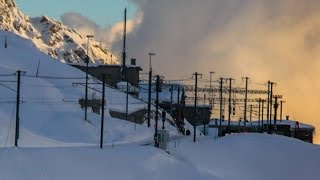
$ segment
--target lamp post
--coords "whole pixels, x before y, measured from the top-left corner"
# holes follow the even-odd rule
[[[152,67],[151,62],[152,56],[155,56],[155,53],[149,53],[150,60],[149,63],[149,80],[148,95],[148,127],[152,126],[150,124],[150,119],[151,103],[151,91],[152,75]]]
[[[87,121],[87,111],[88,101],[87,103],[88,99],[88,71],[89,55],[89,42],[90,38],[91,38],[95,37],[92,35],[88,35],[86,36],[87,38],[87,50],[86,65],[86,79],[85,94],[85,121]]]

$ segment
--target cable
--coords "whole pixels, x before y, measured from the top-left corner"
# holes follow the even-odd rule
[[[24,75],[24,77],[32,78],[36,78],[51,79],[59,79],[64,80],[68,79],[72,80],[81,79],[87,79],[84,77],[63,77],[49,76],[40,76],[28,75]]]
[[[5,85],[2,83],[0,83],[0,85],[12,91],[16,92],[16,90],[10,87]]]
[[[187,74],[179,78],[175,79],[169,79],[165,81],[188,81],[194,79],[192,78],[193,74],[189,74],[191,73]]]
[[[26,87],[30,86],[28,87],[38,87],[42,88],[40,87],[47,88],[77,88],[75,87],[71,85],[72,86],[68,85],[69,86],[65,85],[67,86],[62,86],[48,85],[42,85],[38,84],[24,83],[22,82],[21,84],[25,85]]]
[[[16,83],[18,81],[5,80],[0,80],[0,82],[5,83]]]
[[[251,80],[250,83],[255,85],[266,86],[267,84],[266,83],[262,83],[256,82]]]
[[[242,78],[241,81],[241,82],[239,86],[236,87],[239,88],[242,86],[242,85],[244,81],[243,80]]]
[[[0,77],[3,77],[14,76],[14,74],[0,74]]]

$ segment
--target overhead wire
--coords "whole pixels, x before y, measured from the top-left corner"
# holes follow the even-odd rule
[[[0,74],[0,77],[4,77],[15,76],[14,74]]]
[[[21,84],[24,84],[22,85],[29,87],[27,86],[32,87],[36,87],[51,88],[76,88],[75,86],[71,85],[59,86],[58,84],[57,86],[53,85],[47,85],[37,84],[27,83],[21,82]]]
[[[4,83],[0,83],[0,85],[12,91],[16,92],[16,90],[8,86],[3,84]]]
[[[67,80],[67,79],[72,80],[83,79],[87,79],[84,77],[65,77],[59,76],[61,77],[57,76],[40,76],[28,75],[24,75],[24,77],[32,78],[47,79],[52,79],[63,80]]]

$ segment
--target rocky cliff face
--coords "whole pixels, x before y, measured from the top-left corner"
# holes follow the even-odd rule
[[[93,40],[88,41],[87,37],[55,20],[46,16],[33,18],[30,18],[22,13],[18,8],[14,0],[0,0],[0,29],[7,31],[9,31],[31,40],[39,50],[61,61],[71,63],[84,63],[87,56],[87,51],[89,51],[88,55],[89,57],[90,63],[97,64],[117,64],[119,63],[116,57],[99,43]]]

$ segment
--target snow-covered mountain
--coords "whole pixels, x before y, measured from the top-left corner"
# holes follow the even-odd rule
[[[98,64],[118,64],[118,61],[116,57],[99,43],[91,39],[88,48],[88,40],[86,35],[81,34],[74,29],[72,29],[53,19],[45,16],[33,18],[30,18],[22,13],[18,8],[14,0],[0,0],[0,29],[12,32],[18,35],[31,40],[39,50],[47,54],[56,59],[58,59],[64,62],[73,63],[83,63],[87,56],[87,50],[89,50],[89,58],[91,63]]]

